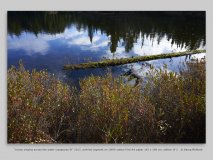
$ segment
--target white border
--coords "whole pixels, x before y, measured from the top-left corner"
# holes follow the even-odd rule
[[[212,140],[212,136],[213,134],[211,125],[212,119],[212,100],[211,95],[213,78],[212,80],[211,70],[212,66],[211,59],[213,55],[211,42],[213,42],[212,35],[212,28],[213,28],[211,20],[213,19],[212,15],[213,13],[211,1],[204,0],[200,1],[190,0],[178,0],[174,1],[170,0],[133,0],[129,1],[125,0],[82,0],[35,0],[37,1],[24,0],[12,1],[0,0],[0,155],[1,159],[16,159],[14,160],[23,159],[55,159],[63,158],[80,159],[82,158],[87,159],[127,159],[143,158],[148,159],[182,159],[180,158],[189,159],[209,159],[211,154]],[[6,140],[7,134],[6,114],[7,106],[7,85],[6,81],[7,65],[7,10],[59,10],[63,11],[90,10],[90,11],[97,10],[136,10],[140,11],[161,10],[201,10],[206,11],[207,27],[206,36],[207,40],[207,143],[199,145],[199,144],[194,145],[186,144],[141,144],[119,145],[86,145],[82,144],[54,145],[8,145]],[[52,152],[48,151],[14,151],[18,148],[27,149],[35,149],[50,148],[54,149],[61,148],[127,148],[148,148],[178,148],[179,150],[182,148],[202,148],[203,151],[168,152],[166,151],[159,152],[131,151],[99,151],[95,152],[89,151],[74,151],[70,152],[56,151]]]

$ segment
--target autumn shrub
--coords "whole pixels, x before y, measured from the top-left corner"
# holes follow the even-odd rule
[[[154,131],[154,107],[142,96],[141,92],[141,88],[139,85],[134,87],[127,85],[119,78],[113,78],[111,74],[107,74],[107,75],[103,77],[95,76],[91,76],[81,81],[80,84],[81,89],[79,98],[80,98],[81,105],[79,115],[79,125],[78,125],[80,133],[79,141],[89,143],[120,143],[147,142],[151,142],[152,134],[153,129]]]
[[[103,77],[93,76],[87,78],[81,81],[80,86],[81,88],[79,97],[81,104],[79,115],[78,128],[79,142],[94,143],[201,143],[205,142],[205,61],[189,62],[182,64],[186,66],[180,69],[180,73],[168,72],[166,66],[162,69],[156,69],[151,66],[145,77],[142,85],[131,86],[124,83],[121,78],[113,78],[111,74],[109,74]]]
[[[180,70],[179,74],[172,72],[168,72],[167,67],[162,70],[158,70],[153,68],[148,71],[147,76],[147,82],[145,86],[143,91],[143,95],[147,98],[149,102],[155,106],[155,118],[158,124],[160,132],[161,133],[156,136],[157,142],[172,143],[205,143],[205,114],[206,102],[205,104],[206,79],[205,60],[200,61],[192,62],[186,62]]]
[[[31,73],[25,69],[22,63],[20,63],[18,68],[12,67],[8,70],[8,143],[49,143],[60,142],[60,139],[65,128],[67,128],[71,121],[70,113],[72,112],[72,104],[71,102],[74,96],[69,87],[58,80],[54,76],[49,74],[45,71],[37,71],[33,70]]]
[[[8,69],[8,142],[11,143],[205,143],[205,127],[206,109],[205,104],[206,92],[206,79],[205,60],[200,61],[186,62],[180,70],[179,73],[169,72],[166,66],[162,69],[155,69],[152,65],[146,75],[141,82],[134,85],[128,85],[121,77],[117,78],[113,77],[110,72],[104,76],[90,76],[80,81],[80,87],[78,90],[61,82],[53,75],[49,74],[45,71],[27,71],[21,62],[19,68],[12,67]]]

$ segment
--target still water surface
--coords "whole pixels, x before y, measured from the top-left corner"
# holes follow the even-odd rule
[[[77,83],[79,79],[84,78],[90,75],[104,75],[108,71],[107,68],[101,68],[71,71],[66,71],[62,70],[64,64],[74,64],[91,61],[99,61],[108,58],[119,58],[157,54],[182,51],[197,49],[205,49],[205,12],[8,12],[8,68],[12,65],[17,66],[21,58],[26,68],[30,70],[35,69],[39,70],[46,69],[48,72],[53,73],[61,79],[69,83]],[[176,72],[181,65],[189,57],[179,57],[177,58],[157,60],[110,67],[114,76],[125,74],[129,69],[133,69],[137,71],[139,75],[145,73],[150,63],[157,67],[162,67],[165,62],[168,66],[168,69]],[[203,57],[205,53],[198,56]]]

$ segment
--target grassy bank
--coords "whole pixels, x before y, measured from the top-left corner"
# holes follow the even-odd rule
[[[102,77],[96,76],[91,76],[80,81],[80,90],[79,90],[62,83],[53,76],[44,71],[37,72],[37,71],[30,72],[24,69],[22,63],[18,69],[13,67],[8,70],[8,142],[11,143],[205,143],[205,91],[206,83],[205,61],[185,62],[186,67],[178,74],[152,68],[147,72],[147,82],[132,86],[125,84],[121,78],[113,78],[110,73]]]
[[[182,56],[195,54],[202,53],[206,52],[206,50],[194,50],[192,51],[180,52],[170,53],[154,55],[146,56],[141,56],[129,58],[114,59],[106,60],[98,62],[92,62],[77,64],[70,65],[66,65],[62,68],[65,70],[74,70],[90,68],[99,68],[101,67],[112,66],[125,64],[139,62],[153,60],[158,59],[169,58]]]

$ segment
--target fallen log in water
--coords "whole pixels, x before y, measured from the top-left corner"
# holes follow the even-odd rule
[[[64,65],[63,69],[66,70],[75,70],[82,69],[93,68],[97,68],[109,66],[121,65],[125,64],[138,62],[147,61],[158,59],[160,59],[176,57],[195,54],[201,53],[205,53],[207,51],[205,50],[193,50],[191,51],[179,52],[167,53],[155,55],[143,56],[134,57],[130,58],[126,58],[114,59],[105,60],[97,62],[92,62],[77,64]]]

